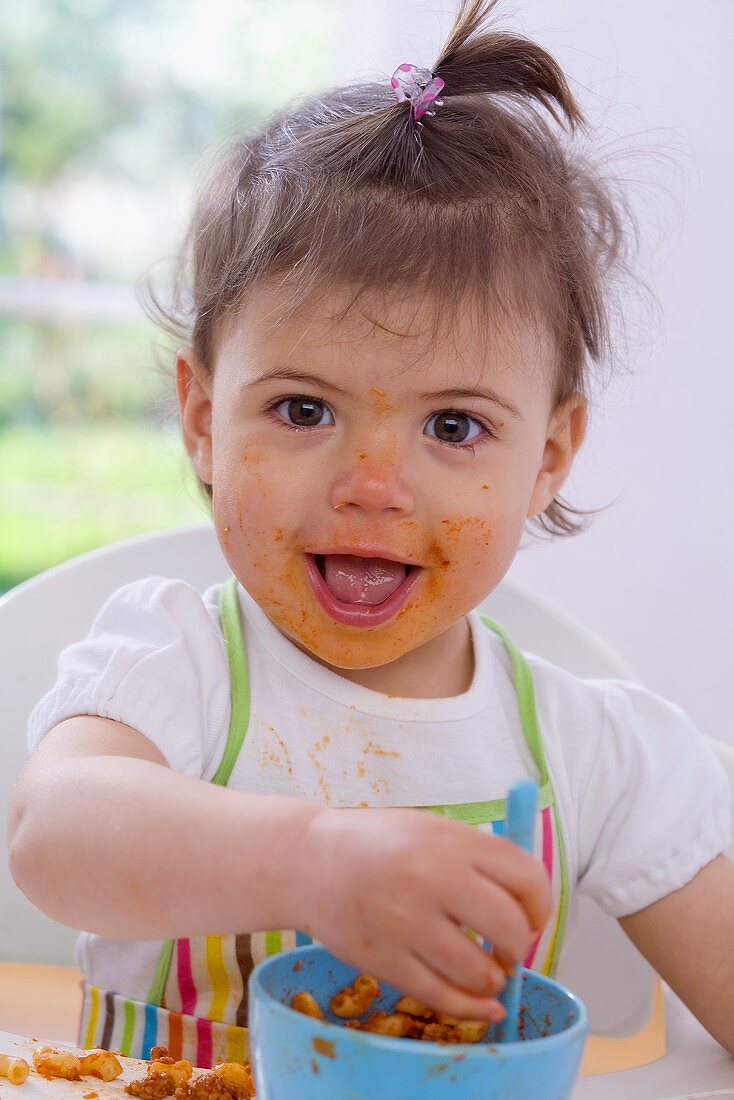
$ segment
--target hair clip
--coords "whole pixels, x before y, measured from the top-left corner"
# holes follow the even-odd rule
[[[425,115],[431,117],[435,115],[435,107],[443,106],[443,100],[439,97],[446,83],[439,77],[434,77],[430,70],[405,63],[398,66],[391,79],[391,85],[399,102],[407,100],[411,103],[415,120],[418,126],[422,126],[420,119]]]

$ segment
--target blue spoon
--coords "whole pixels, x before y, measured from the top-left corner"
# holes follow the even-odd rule
[[[515,784],[509,791],[507,799],[506,837],[531,854],[534,850],[534,839],[538,797],[538,786],[533,780],[524,780]],[[500,999],[507,1013],[499,1028],[502,1041],[512,1041],[517,1039],[522,979],[519,966],[508,979]]]

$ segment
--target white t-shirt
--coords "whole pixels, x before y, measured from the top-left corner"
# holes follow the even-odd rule
[[[514,781],[536,773],[522,734],[511,667],[503,644],[474,611],[469,615],[475,658],[474,679],[465,694],[446,698],[417,699],[389,696],[357,685],[318,663],[285,638],[240,585],[239,589],[252,704],[246,738],[228,784],[231,789],[308,798],[334,806],[428,806],[500,799]],[[575,891],[592,895],[607,913],[617,917],[639,910],[687,883],[730,842],[730,788],[722,767],[682,710],[636,684],[618,680],[583,680],[537,656],[526,654],[533,678],[542,738],[566,842],[572,911]],[[216,585],[202,595],[184,581],[152,577],[123,586],[103,606],[86,639],[67,647],[60,656],[57,682],[31,713],[28,744],[33,750],[50,728],[69,717],[86,713],[111,718],[139,730],[157,746],[172,769],[209,781],[215,774],[226,743],[230,714],[230,687]],[[105,986],[117,942],[84,933],[76,956],[89,981]],[[145,998],[151,944],[141,951],[140,975],[127,995]]]

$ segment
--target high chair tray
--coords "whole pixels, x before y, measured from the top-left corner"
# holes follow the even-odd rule
[[[636,1069],[579,1079],[573,1093],[573,1100],[709,1100],[734,1100],[734,1058],[712,1038],[676,997],[666,990],[667,1042],[668,1052],[656,1061]]]
[[[13,1085],[5,1077],[0,1077],[0,1100],[82,1100],[91,1093],[97,1094],[98,1100],[132,1100],[124,1091],[125,1085],[134,1079],[144,1077],[148,1063],[119,1056],[124,1073],[113,1081],[107,1083],[91,1076],[85,1076],[79,1081],[69,1081],[62,1079],[46,1079],[33,1072],[33,1052],[44,1045],[60,1050],[78,1050],[72,1043],[40,1037],[24,1037],[0,1030],[0,1053],[23,1059],[31,1066],[31,1073],[21,1085]]]
[[[734,1100],[734,1059],[708,1035],[686,1010],[679,1006],[679,1011],[670,1012],[669,1053],[655,1062],[637,1069],[580,1079],[574,1091],[572,1100],[710,1100]],[[0,1077],[0,1100],[83,1100],[84,1095],[94,1091],[100,1100],[130,1100],[123,1087],[131,1080],[144,1075],[146,1063],[120,1057],[124,1074],[109,1084],[89,1076],[78,1082],[59,1080],[45,1080],[32,1073],[22,1086],[14,1086]],[[0,1031],[0,1053],[25,1058],[31,1066],[33,1050],[44,1045],[75,1050],[72,1045],[39,1036],[30,1038]]]

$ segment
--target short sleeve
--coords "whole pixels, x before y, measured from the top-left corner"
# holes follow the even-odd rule
[[[593,896],[605,911],[616,918],[638,911],[687,884],[708,863],[728,846],[731,827],[731,793],[727,776],[707,743],[680,708],[635,684],[612,681],[606,687],[603,727],[579,807],[579,892]]]
[[[195,588],[180,580],[151,577],[126,585],[115,592],[101,609],[86,637],[61,651],[55,685],[39,702],[29,718],[28,743],[32,751],[53,726],[80,713],[110,718],[138,730],[157,746],[171,768],[197,778],[203,775],[215,746],[226,740],[230,703],[228,666],[214,598],[209,606]]]

